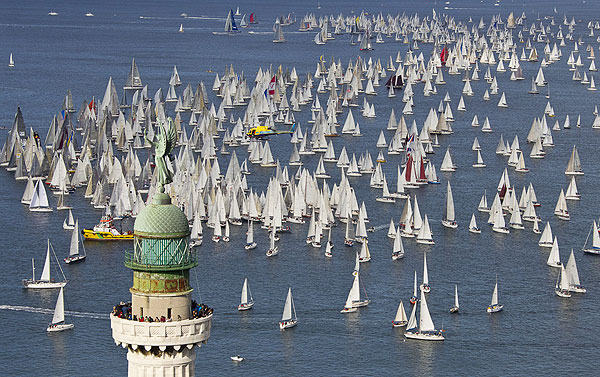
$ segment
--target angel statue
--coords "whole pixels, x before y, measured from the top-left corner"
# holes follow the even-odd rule
[[[169,117],[167,120],[167,125],[166,127],[159,121],[158,125],[159,131],[156,137],[156,142],[149,140],[146,135],[146,139],[155,147],[155,161],[157,172],[158,186],[158,190],[161,194],[165,192],[164,185],[172,182],[172,173],[168,168],[166,160],[175,147],[177,139],[177,133],[172,119]]]

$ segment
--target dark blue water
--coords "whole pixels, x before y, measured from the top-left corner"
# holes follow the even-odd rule
[[[532,182],[542,206],[537,211],[544,221],[550,220],[565,262],[571,248],[575,249],[580,276],[589,293],[562,300],[553,293],[557,271],[546,266],[548,251],[537,246],[538,237],[528,229],[504,235],[494,234],[486,224],[487,216],[475,215],[483,231],[481,235],[468,234],[467,224],[486,188],[489,202],[507,161],[494,153],[501,133],[507,141],[518,135],[527,157],[530,149],[525,140],[534,116],[542,116],[547,99],[527,94],[531,76],[536,74],[540,63],[521,62],[526,81],[509,81],[510,73],[495,73],[510,106],[506,109],[497,108],[497,95],[488,102],[481,100],[487,85],[484,81],[471,82],[476,96],[465,98],[467,113],[455,111],[463,84],[459,76],[444,75],[448,84],[438,87],[438,96],[422,96],[422,85],[415,87],[415,115],[406,118],[421,127],[431,106],[436,108],[447,90],[452,99],[454,135],[439,138],[442,145],[431,158],[439,170],[445,147],[451,145],[453,158],[459,169],[454,173],[438,173],[443,184],[426,186],[417,192],[422,215],[428,214],[437,245],[428,247],[403,239],[407,257],[394,263],[390,258],[393,242],[386,237],[387,228],[369,235],[372,263],[362,265],[361,277],[372,303],[354,315],[339,315],[351,284],[354,252],[343,247],[343,226],[334,230],[334,257],[330,259],[304,243],[308,225],[293,226],[293,233],[282,235],[279,257],[266,259],[267,235],[257,230],[258,248],[250,253],[243,250],[245,227],[232,227],[232,242],[215,244],[207,240],[199,250],[201,264],[191,272],[196,298],[214,307],[213,332],[208,344],[198,351],[197,374],[310,375],[485,374],[519,375],[556,374],[559,369],[580,375],[594,374],[592,362],[597,355],[600,260],[580,252],[593,219],[598,218],[598,131],[590,129],[598,94],[573,81],[565,61],[573,47],[573,42],[562,48],[562,60],[543,69],[552,89],[551,101],[561,125],[569,113],[572,126],[580,113],[583,127],[553,133],[555,145],[543,160],[526,160],[530,173],[509,175],[518,190]],[[301,77],[314,72],[319,56],[340,59],[345,66],[359,55],[358,46],[350,46],[346,35],[319,47],[312,42],[314,33],[297,33],[297,24],[283,30],[288,43],[272,44],[272,34],[213,36],[210,32],[221,29],[228,9],[239,5],[216,2],[153,2],[127,3],[32,2],[0,5],[0,105],[0,124],[9,128],[18,105],[22,108],[26,124],[44,136],[54,113],[58,113],[67,89],[71,89],[76,107],[93,96],[102,98],[109,75],[121,89],[134,56],[151,95],[160,87],[166,91],[173,64],[177,66],[184,84],[204,82],[210,90],[216,72],[220,73],[229,65],[253,79],[259,67],[295,67]],[[52,310],[57,293],[22,290],[19,280],[30,276],[30,258],[35,257],[40,268],[48,237],[61,259],[67,252],[70,234],[61,228],[65,213],[33,214],[19,203],[25,185],[3,169],[0,173],[0,242],[4,249],[0,272],[0,310],[3,326],[1,361],[5,375],[125,375],[127,366],[126,352],[112,342],[108,313],[116,302],[128,299],[132,273],[122,265],[126,245],[86,243],[88,258],[83,264],[63,267],[69,281],[65,300],[76,330],[48,336],[45,330]],[[586,22],[600,10],[596,2],[561,4],[546,1],[504,2],[497,8],[490,2],[451,1],[446,12],[461,21],[500,14],[528,12],[527,25],[540,15],[550,15],[556,4],[560,22],[563,13],[580,21],[574,34],[597,49],[596,37],[587,37]],[[390,326],[399,300],[411,297],[414,270],[421,276],[423,253],[427,251],[431,289],[428,302],[435,325],[446,329],[444,343],[405,342],[402,332]],[[239,3],[242,13],[256,12],[260,23],[252,30],[269,32],[276,15],[294,12],[299,19],[310,11],[320,15],[356,12],[431,14],[431,4],[402,5],[387,0],[369,4],[353,1],[324,2],[318,11],[315,2],[296,4],[268,1],[259,5]],[[344,144],[350,154],[369,150],[375,158],[378,130],[385,128],[392,107],[398,117],[403,107],[400,96],[390,100],[381,86],[375,102],[377,118],[369,121],[353,110],[364,136],[360,139],[344,136],[333,141],[337,155]],[[558,221],[552,214],[560,190],[569,184],[564,172],[573,144],[578,147],[586,176],[576,178],[582,201],[568,203],[572,221]],[[398,220],[404,203],[384,204],[373,201],[380,192],[369,187],[369,177],[349,178],[360,202],[365,200],[372,226]],[[288,286],[292,286],[299,320],[297,328],[281,333],[277,327]],[[68,198],[82,226],[93,226],[100,216],[78,192]],[[453,231],[442,227],[446,180],[452,183],[459,229]],[[386,60],[401,50],[403,57],[409,46],[388,39],[363,57]],[[236,309],[244,276],[249,278],[256,305],[252,311],[239,313]],[[273,170],[253,166],[247,183],[259,191],[264,191]],[[492,317],[485,312],[497,274],[504,311]],[[470,168],[476,157],[470,146],[477,135],[487,169]],[[289,143],[270,143],[275,157],[286,163],[292,150]],[[489,116],[494,133],[484,134],[469,125],[475,113],[482,123]],[[393,188],[399,156],[390,156],[383,167]],[[450,316],[454,284],[460,285],[461,314]],[[339,180],[339,170],[329,163],[330,187]],[[319,155],[302,157],[306,167],[315,169]],[[241,353],[247,360],[238,366],[231,363],[228,356]],[[309,111],[294,114],[306,130]],[[224,173],[229,158],[225,155],[218,160]],[[10,70],[6,64],[12,51],[16,66]],[[421,45],[421,50],[427,58],[432,46]],[[237,149],[240,160],[247,156],[244,148]],[[208,90],[215,107],[221,102]],[[58,17],[46,16],[51,9],[60,13]],[[445,4],[438,1],[436,8],[441,13]],[[181,19],[182,11],[195,18]],[[176,32],[182,22],[186,33]],[[243,109],[233,109],[236,119]],[[90,10],[96,17],[83,17]]]

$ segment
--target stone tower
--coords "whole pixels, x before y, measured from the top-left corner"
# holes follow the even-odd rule
[[[158,377],[165,376],[182,377],[193,376],[196,355],[194,347],[206,342],[210,335],[212,310],[192,302],[191,295],[193,290],[189,283],[189,270],[198,264],[189,246],[190,231],[186,215],[174,204],[161,186],[150,205],[140,212],[134,224],[134,251],[126,253],[125,266],[133,271],[133,285],[130,289],[132,301],[116,305],[111,316],[112,335],[116,343],[128,349],[128,373],[129,377],[154,376]]]

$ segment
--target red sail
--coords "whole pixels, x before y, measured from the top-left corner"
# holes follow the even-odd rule
[[[413,160],[412,155],[410,155],[407,161],[406,166],[406,174],[405,178],[406,182],[410,182],[411,180],[411,171],[413,163]]]
[[[445,45],[440,54],[441,61],[442,65],[445,65],[448,57],[448,51],[446,46]]]

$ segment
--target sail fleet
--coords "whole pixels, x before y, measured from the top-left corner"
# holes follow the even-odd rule
[[[531,227],[534,233],[539,233],[538,200],[532,182],[521,188],[511,183],[511,175],[521,180],[540,166],[532,162],[544,159],[550,149],[562,142],[558,131],[571,129],[568,113],[561,127],[550,98],[543,112],[534,115],[527,135],[499,136],[496,151],[483,149],[503,127],[479,112],[466,124],[459,114],[477,111],[472,97],[478,95],[485,101],[496,98],[496,112],[514,107],[510,91],[502,89],[507,82],[524,80],[522,65],[530,68],[542,58],[530,88],[523,81],[522,92],[534,95],[547,84],[543,68],[560,62],[567,43],[584,44],[574,40],[575,22],[564,18],[562,26],[544,25],[558,32],[553,44],[544,26],[534,24],[525,32],[526,17],[512,17],[512,26],[498,15],[489,22],[463,24],[448,16],[400,16],[387,19],[362,13],[359,17],[303,17],[299,31],[321,30],[309,39],[321,46],[346,33],[358,41],[360,55],[345,65],[338,59],[318,58],[315,71],[299,74],[295,67],[260,68],[252,77],[229,66],[209,84],[183,85],[176,66],[173,70],[165,99],[161,87],[152,96],[133,58],[120,99],[113,78],[109,78],[102,101],[92,98],[76,112],[70,92],[65,95],[61,115],[53,117],[45,141],[36,140],[32,129],[28,134],[20,108],[0,154],[0,164],[26,184],[21,202],[37,216],[51,216],[53,194],[57,197],[57,210],[69,210],[62,227],[73,232],[66,264],[86,259],[85,247],[67,198],[83,192],[92,207],[110,212],[116,218],[135,217],[156,192],[150,141],[171,117],[178,131],[178,151],[170,163],[175,177],[170,193],[189,218],[192,246],[202,250],[231,241],[246,221],[245,251],[253,256],[255,248],[268,257],[291,258],[292,252],[285,233],[307,229],[306,244],[331,259],[355,253],[352,285],[341,313],[354,313],[371,302],[362,284],[369,278],[360,274],[360,264],[382,260],[378,229],[383,221],[366,213],[376,201],[395,210],[388,229],[394,264],[423,253],[423,272],[420,285],[415,271],[411,314],[408,318],[401,299],[392,326],[405,328],[404,337],[419,340],[445,340],[444,331],[435,327],[428,303],[433,304],[426,254],[434,252],[450,231],[469,237],[462,227],[471,213],[468,231],[475,236],[487,231],[478,227],[478,220],[498,237],[510,237]],[[563,298],[587,291],[581,284],[573,250],[566,265],[561,260],[557,236],[552,234],[549,218],[537,244],[543,250],[550,248],[546,264],[558,270],[554,293]],[[507,159],[496,186],[492,181],[480,199],[474,197],[467,213],[463,202],[456,206],[454,193],[468,184],[453,177],[458,170],[487,168],[484,159]],[[569,203],[582,200],[578,185],[584,174],[577,144],[573,146],[564,172],[570,183],[559,189],[554,214],[557,220],[570,221]],[[57,282],[50,278],[50,263],[60,264],[49,242],[41,279],[36,279],[34,263],[32,278],[22,281],[26,288],[61,288],[49,332],[73,327],[64,323],[64,288],[67,279]],[[247,135],[248,129],[263,124],[271,127],[298,124],[290,139],[252,140]],[[466,126],[483,133],[471,143],[476,163],[466,163],[452,143],[453,134],[465,132]],[[378,43],[390,43],[391,39],[412,45],[404,55],[374,58]],[[298,324],[292,291],[289,287],[279,328],[285,330]],[[595,218],[582,250],[588,254],[600,254],[600,236]],[[443,214],[421,212],[421,192],[437,190],[436,206],[444,209]],[[295,23],[290,16],[275,21],[273,43],[286,42],[283,29]],[[436,148],[446,146],[439,169],[446,183],[445,195],[435,185],[440,183],[433,160]],[[255,303],[245,278],[238,311],[250,310]],[[375,108],[377,94],[397,100],[388,116]],[[241,33],[232,10],[227,15],[224,29],[214,35]],[[502,311],[497,276],[487,313]],[[567,64],[577,77],[583,52],[571,51]],[[441,88],[456,77],[464,82],[461,93],[451,94]],[[422,90],[424,97],[439,96],[439,106],[426,109],[415,92]],[[344,233],[344,250],[333,252],[333,236]],[[258,170],[270,175],[263,187],[249,176]],[[595,66],[591,59],[587,91],[593,91]],[[417,109],[428,115],[422,124],[411,118]],[[453,313],[459,312],[458,287],[455,283]],[[419,52],[419,45],[431,45],[431,56]],[[381,86],[388,75],[396,79],[382,92]],[[212,242],[203,243],[203,228],[212,234]],[[349,145],[357,140],[365,146],[361,152]],[[530,154],[519,144],[519,136],[526,139]],[[556,198],[544,197],[541,201],[548,207]],[[431,227],[439,221],[448,231]],[[598,114],[591,128],[600,128]],[[239,27],[249,26],[244,16]],[[367,135],[378,135],[374,144]]]

